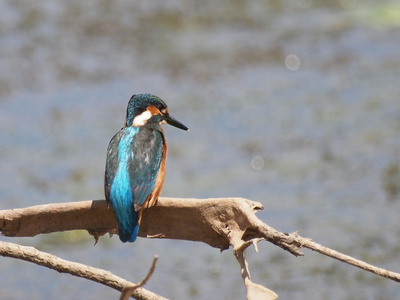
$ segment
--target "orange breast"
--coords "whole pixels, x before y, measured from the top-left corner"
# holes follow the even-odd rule
[[[167,145],[163,129],[161,128],[162,132],[163,142],[162,157],[159,170],[156,181],[155,186],[152,192],[148,197],[143,205],[140,210],[139,220],[139,224],[140,224],[142,216],[142,210],[149,207],[154,206],[157,202],[157,201],[162,189],[165,177],[165,166],[167,154]]]

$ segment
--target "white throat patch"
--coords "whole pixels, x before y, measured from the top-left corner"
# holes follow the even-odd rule
[[[134,118],[133,122],[133,126],[136,127],[145,125],[150,118],[152,117],[152,113],[148,110],[147,110],[142,113]]]

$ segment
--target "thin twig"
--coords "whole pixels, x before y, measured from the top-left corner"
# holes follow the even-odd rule
[[[127,286],[124,287],[121,293],[120,300],[126,300],[132,295],[135,290],[145,285],[152,275],[155,269],[157,260],[158,260],[158,255],[155,255],[151,266],[147,274],[140,283]]]
[[[397,282],[400,282],[400,274],[398,273],[374,266],[363,261],[357,259],[321,245],[311,240],[306,238],[298,237],[298,242],[302,243],[303,247],[307,248],[338,260],[375,274],[382,277],[390,279]]]

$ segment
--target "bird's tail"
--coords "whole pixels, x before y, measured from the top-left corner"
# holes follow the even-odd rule
[[[136,239],[139,229],[139,212],[135,212],[133,208],[132,209],[130,213],[130,216],[126,218],[119,218],[118,224],[119,236],[120,240],[125,243],[126,242],[134,242]]]

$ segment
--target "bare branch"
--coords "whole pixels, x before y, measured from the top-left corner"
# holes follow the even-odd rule
[[[290,234],[280,232],[269,226],[256,217],[255,213],[264,208],[260,203],[241,198],[197,199],[161,198],[156,205],[143,211],[143,217],[139,233],[140,237],[177,239],[203,242],[222,251],[232,246],[234,254],[240,265],[244,283],[247,289],[247,296],[249,300],[261,299],[276,299],[276,294],[266,288],[252,282],[248,266],[245,260],[244,252],[247,247],[264,239],[297,256],[303,255],[301,248],[305,247],[386,278],[400,282],[400,274],[376,267],[318,244],[310,239],[300,237],[297,232]],[[0,211],[0,229],[3,235],[10,236],[32,236],[42,233],[79,229],[86,229],[97,238],[107,232],[111,234],[116,233],[117,225],[112,210],[108,210],[104,200],[42,205],[20,209]]]
[[[255,216],[255,212],[263,209],[261,203],[241,198],[220,198],[202,199],[168,198],[160,197],[156,206],[144,210],[142,222],[140,227],[139,236],[150,238],[165,238],[204,242],[213,247],[224,250],[232,246],[232,237],[236,236],[242,236],[244,240],[250,240],[257,237],[264,238],[282,248],[297,256],[303,254],[299,251],[301,247],[290,237],[268,226]],[[96,237],[108,233],[115,234],[117,226],[112,210],[107,208],[106,200],[97,200],[93,201],[86,201],[40,205],[26,208],[0,211],[0,229],[5,236],[34,236],[38,234],[80,229],[84,229]]]
[[[108,271],[92,267],[82,264],[62,259],[58,257],[38,250],[32,247],[23,246],[11,243],[0,241],[0,255],[10,257],[16,258],[31,262],[57,271],[61,273],[68,273],[74,276],[85,278],[102,284],[117,290],[120,291],[126,286],[131,286],[135,284],[115,275]],[[168,300],[163,297],[142,288],[133,291],[132,295],[135,299],[144,300]]]

